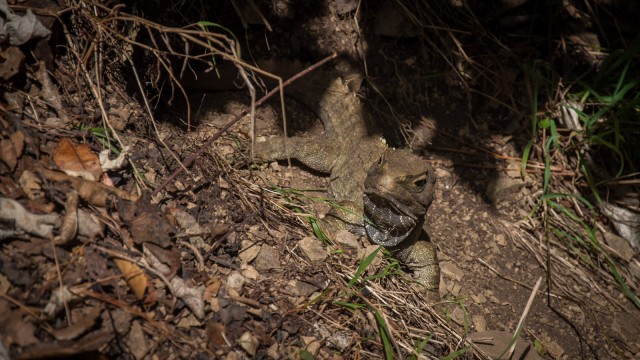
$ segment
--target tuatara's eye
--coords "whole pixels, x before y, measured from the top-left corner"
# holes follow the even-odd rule
[[[427,180],[426,176],[423,175],[423,176],[415,180],[414,179],[413,185],[417,188],[422,188],[427,184]]]

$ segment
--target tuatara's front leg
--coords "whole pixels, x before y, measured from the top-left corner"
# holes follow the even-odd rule
[[[410,243],[402,243],[395,247],[389,248],[393,255],[409,269],[412,271],[417,282],[424,287],[424,292],[429,303],[435,302],[439,300],[439,292],[440,270],[438,262],[435,244],[426,240],[420,239]]]
[[[264,161],[284,160],[288,158],[296,159],[314,170],[325,173],[330,173],[336,163],[340,154],[340,148],[333,142],[323,138],[319,139],[313,139],[298,137],[285,138],[283,137],[274,137],[255,144],[255,155],[257,159]]]

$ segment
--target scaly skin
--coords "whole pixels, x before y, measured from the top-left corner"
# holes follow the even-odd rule
[[[402,264],[412,271],[417,281],[422,284],[426,299],[429,303],[438,299],[439,267],[434,244],[428,240],[428,232],[423,230],[424,220],[427,210],[433,199],[435,184],[434,172],[424,159],[408,151],[389,149],[381,139],[367,135],[367,126],[370,120],[360,101],[340,78],[332,77],[327,82],[327,73],[321,75],[323,81],[314,81],[314,77],[307,79],[306,84],[328,83],[323,94],[317,95],[296,87],[292,94],[312,108],[324,124],[326,138],[276,137],[256,144],[255,153],[257,158],[264,161],[283,160],[288,157],[297,159],[314,170],[330,174],[329,195],[350,209],[349,213],[335,214],[340,220],[328,222],[331,232],[344,228],[354,229],[354,225],[365,231],[370,241],[387,247]]]

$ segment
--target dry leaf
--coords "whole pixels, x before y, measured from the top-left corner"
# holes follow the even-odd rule
[[[95,325],[96,321],[100,316],[102,311],[102,306],[93,307],[85,316],[84,315],[81,319],[77,320],[70,326],[52,331],[51,334],[58,340],[70,340],[75,339],[81,335],[85,333]]]
[[[44,215],[34,214],[28,211],[18,202],[14,200],[4,198],[0,198],[0,220],[6,221],[10,221],[14,224],[16,229],[20,229],[28,233],[45,238],[51,237],[53,233],[53,228],[58,219],[58,216],[54,214],[46,214]]]
[[[0,63],[0,79],[8,80],[15,75],[20,72],[21,66],[25,58],[25,56],[19,48],[15,46],[10,46],[0,52],[0,57],[2,60]]]
[[[87,144],[74,145],[70,140],[65,138],[60,141],[53,152],[53,160],[58,167],[67,174],[71,176],[76,176],[87,180],[98,181],[103,172],[97,155],[93,152]]]
[[[81,199],[95,206],[104,207],[115,202],[118,198],[123,200],[132,201],[136,201],[136,196],[120,189],[107,186],[97,182],[85,180],[41,167],[36,167],[35,172],[48,180],[59,183],[66,189],[61,191],[68,191],[68,183],[77,191]]]
[[[14,170],[17,164],[17,154],[16,150],[12,141],[3,138],[0,142],[0,161],[4,162],[9,168],[12,172]]]
[[[65,206],[66,211],[62,221],[62,225],[60,229],[60,234],[54,238],[54,243],[57,245],[64,245],[75,239],[78,233],[78,195],[76,191],[71,191],[67,194],[67,198]]]
[[[128,285],[131,289],[138,300],[143,300],[145,297],[145,293],[150,282],[146,275],[139,266],[127,260],[115,258],[114,262],[117,266],[122,274],[124,279]]]
[[[24,150],[25,138],[24,133],[21,131],[17,131],[12,134],[11,133],[10,140],[11,140],[13,144],[18,158],[21,156]]]

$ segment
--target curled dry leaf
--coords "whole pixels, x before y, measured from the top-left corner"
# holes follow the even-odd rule
[[[124,279],[138,300],[144,300],[147,289],[151,284],[147,276],[139,266],[127,260],[123,259],[115,258],[113,260],[122,274]]]
[[[58,117],[66,123],[68,122],[68,116],[64,110],[64,108],[62,105],[61,97],[57,87],[55,85],[51,80],[44,61],[39,61],[38,65],[38,69],[35,74],[37,79],[41,85],[41,96],[56,110]]]
[[[176,296],[183,301],[196,317],[200,320],[204,318],[205,309],[203,297],[204,293],[204,288],[201,286],[195,287],[188,284],[180,277],[176,276],[171,280],[170,285],[175,295]]]
[[[18,182],[23,191],[29,199],[35,199],[42,198],[44,195],[41,184],[40,179],[32,172],[26,169],[21,175]]]
[[[41,167],[36,167],[35,172],[47,180],[57,183],[53,186],[60,185],[63,192],[68,191],[68,184],[77,191],[80,198],[92,205],[102,207],[112,204],[118,199],[129,201],[136,201],[136,196],[120,189],[107,186],[98,182],[85,180]]]
[[[71,176],[76,176],[87,180],[98,181],[103,172],[98,157],[90,148],[87,144],[76,145],[70,140],[65,138],[60,141],[53,152],[53,160],[58,167],[67,174]]]
[[[57,314],[64,308],[64,304],[67,303],[78,297],[66,286],[62,286],[52,291],[51,296],[43,311],[45,315],[49,318],[53,318]]]
[[[114,159],[109,159],[108,154],[109,156],[110,150],[106,149],[100,152],[98,158],[99,156],[99,161],[102,168],[105,171],[120,170],[126,163],[126,156],[130,148],[126,145],[119,155]]]
[[[76,191],[68,192],[65,207],[66,212],[62,220],[62,225],[60,229],[60,234],[54,238],[54,243],[57,245],[64,245],[75,239],[78,233],[78,195]]]
[[[9,221],[14,223],[16,228],[33,235],[39,236],[44,238],[48,238],[52,236],[54,226],[58,220],[58,216],[54,214],[45,214],[41,215],[32,213],[28,211],[18,202],[14,200],[4,198],[0,198],[0,220]]]

